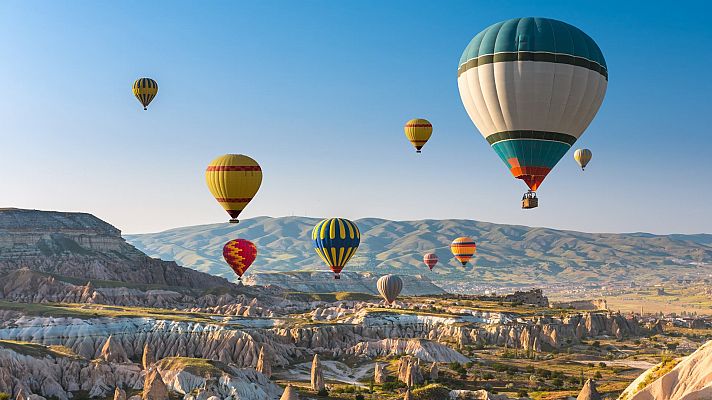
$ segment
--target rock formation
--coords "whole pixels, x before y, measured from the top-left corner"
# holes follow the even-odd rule
[[[315,354],[313,359],[311,371],[311,389],[316,392],[318,392],[325,389],[325,384],[324,380],[322,366],[318,354]]]
[[[141,363],[144,370],[148,370],[152,365],[155,361],[155,360],[151,351],[150,350],[148,343],[147,342],[144,346],[142,355],[141,359]]]
[[[157,284],[190,288],[233,287],[227,280],[179,266],[175,263],[151,258],[125,242],[117,228],[89,214],[68,212],[55,212],[0,208],[0,230],[2,234],[0,241],[0,276],[26,267],[34,271],[50,273],[76,278],[96,280],[110,280],[146,284]]]
[[[439,378],[439,369],[437,363],[433,362],[431,365],[429,372],[429,380],[432,382],[437,381]]]
[[[405,356],[400,358],[398,366],[398,379],[402,382],[406,384],[406,386],[410,388],[423,383],[424,379],[420,370],[420,360],[417,358],[409,356]]]
[[[269,359],[264,346],[261,346],[256,367],[256,370],[264,375],[269,378],[272,374],[271,369],[271,362]]]
[[[388,374],[384,364],[378,363],[375,364],[374,375],[374,383],[377,384],[382,384],[386,382],[387,380]]]
[[[708,341],[693,353],[681,359],[660,364],[645,372],[628,386],[621,395],[619,399],[630,400],[706,400],[712,398],[712,341]]]
[[[291,384],[289,384],[285,389],[281,397],[280,396],[280,400],[299,400],[299,397],[297,391],[293,388]]]
[[[119,344],[117,340],[113,339],[113,335],[109,335],[101,350],[100,358],[108,362],[128,362],[129,360],[127,355],[121,344]]]
[[[168,390],[164,382],[160,373],[156,368],[146,374],[143,390],[142,399],[145,400],[169,400],[169,395]]]
[[[598,392],[596,388],[596,384],[594,380],[588,379],[585,383],[581,391],[575,400],[602,400],[602,396]]]
[[[127,396],[125,390],[122,389],[118,387],[116,387],[114,394],[113,400],[127,400]]]

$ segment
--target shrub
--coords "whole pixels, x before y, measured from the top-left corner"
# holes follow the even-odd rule
[[[527,390],[521,389],[517,392],[517,396],[521,398],[524,397],[529,397]]]
[[[557,388],[561,388],[563,385],[563,380],[560,378],[556,378],[552,381],[552,385],[556,387]]]
[[[594,373],[594,378],[598,380],[602,379],[602,375],[600,371],[596,371],[595,375]]]
[[[325,388],[323,388],[319,390],[317,394],[320,397],[324,397],[328,396],[328,390]]]
[[[7,393],[3,392],[0,392],[0,400],[9,400],[11,397],[11,395]]]
[[[365,398],[363,394],[357,394],[354,398],[354,400],[365,400]]]

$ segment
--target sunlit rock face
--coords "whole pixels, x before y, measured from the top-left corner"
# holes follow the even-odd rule
[[[0,209],[0,276],[24,267],[36,271],[55,274],[86,280],[111,280],[143,284],[157,284],[190,288],[207,288],[219,286],[230,287],[229,283],[224,279],[177,266],[174,262],[167,262],[151,258],[125,242],[117,228],[89,214],[83,213],[60,212],[14,209]]]
[[[672,364],[660,364],[645,372],[628,386],[619,399],[626,400],[706,400],[712,398],[712,341],[708,341],[692,354],[678,360],[673,361],[669,363],[678,363],[671,369]]]

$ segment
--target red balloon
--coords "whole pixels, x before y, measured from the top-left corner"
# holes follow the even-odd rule
[[[423,261],[429,268],[432,272],[433,267],[438,263],[438,258],[436,254],[434,253],[428,253],[424,255],[423,260]]]
[[[238,276],[238,280],[241,280],[241,277],[250,266],[256,258],[257,252],[256,246],[250,241],[243,239],[235,239],[226,243],[223,248],[223,255],[225,260],[228,264]]]

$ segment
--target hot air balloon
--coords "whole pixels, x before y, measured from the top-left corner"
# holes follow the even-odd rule
[[[429,268],[432,272],[433,267],[438,263],[438,258],[436,254],[434,253],[428,253],[424,255],[423,260],[423,261]]]
[[[416,153],[421,153],[422,148],[431,136],[433,128],[430,122],[425,119],[416,118],[408,121],[404,126],[404,131],[407,138],[416,149]]]
[[[243,239],[235,239],[226,243],[223,248],[223,256],[225,260],[232,269],[238,276],[238,280],[241,280],[241,277],[250,266],[256,258],[257,252],[256,246],[250,241]]]
[[[356,225],[347,219],[337,218],[321,220],[312,230],[312,238],[315,250],[320,257],[330,268],[334,273],[334,279],[340,279],[340,272],[349,260],[355,254],[360,242],[360,233]]]
[[[603,54],[593,39],[577,28],[564,22],[545,18],[516,18],[492,25],[475,36],[463,52],[458,67],[458,86],[464,107],[475,125],[514,176],[527,184],[533,197],[547,175],[587,128],[601,105],[607,89],[608,71]],[[534,202],[523,202],[524,208],[534,208]]]
[[[574,158],[577,163],[578,163],[582,170],[585,170],[585,168],[590,161],[592,157],[592,152],[588,149],[577,149],[574,153]]]
[[[132,91],[134,95],[140,102],[143,106],[146,111],[147,107],[155,97],[158,91],[158,86],[156,81],[150,78],[144,78],[140,78],[135,81],[132,88]]]
[[[458,261],[464,266],[466,266],[467,262],[472,258],[476,251],[476,243],[472,238],[468,237],[460,237],[452,241],[450,248],[453,254]]]
[[[403,287],[403,283],[400,277],[396,275],[389,274],[379,278],[377,282],[377,289],[380,294],[388,304],[392,304],[400,293]]]
[[[241,212],[257,193],[262,181],[262,172],[258,163],[250,157],[239,154],[227,154],[214,159],[207,168],[205,174],[206,182],[211,193],[231,217],[230,222],[235,223],[240,222],[237,218]]]

